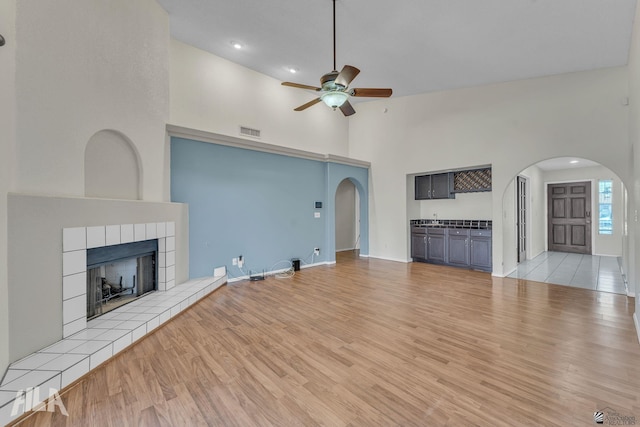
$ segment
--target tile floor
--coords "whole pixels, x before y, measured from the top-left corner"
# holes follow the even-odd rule
[[[166,291],[146,295],[126,305],[117,308],[87,323],[87,328],[49,346],[10,365],[0,385],[0,425],[4,425],[22,414],[27,400],[35,406],[39,401],[48,399],[50,390],[57,391],[67,386],[177,314],[227,282],[226,271],[223,275],[191,280]],[[14,406],[18,406],[17,414]]]
[[[557,284],[619,294],[627,294],[625,283],[620,266],[620,257],[595,256],[557,252],[544,252],[533,259],[520,263],[515,271],[507,276],[514,278],[520,278],[534,281]]]

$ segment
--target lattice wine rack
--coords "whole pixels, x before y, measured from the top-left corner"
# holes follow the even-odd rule
[[[491,168],[484,168],[482,169],[460,171],[454,173],[454,192],[456,193],[492,191],[492,172]]]

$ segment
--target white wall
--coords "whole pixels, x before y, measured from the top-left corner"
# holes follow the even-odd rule
[[[139,156],[142,173],[141,198],[147,201],[161,201],[163,197],[165,153],[165,125],[169,115],[169,25],[167,13],[153,0],[74,1],[66,0],[55,2],[0,0],[0,31],[7,39],[7,45],[0,49],[0,127],[4,131],[0,143],[0,306],[0,374],[9,362],[60,337],[59,322],[61,306],[51,302],[61,297],[61,279],[54,272],[61,268],[60,238],[63,226],[93,221],[98,218],[139,217],[135,212],[124,211],[118,201],[40,197],[40,203],[17,212],[7,198],[8,192],[82,197],[84,193],[84,158],[86,143],[100,130],[116,130],[131,140]],[[20,232],[31,237],[40,257],[40,265],[52,268],[34,279],[32,268],[23,268],[31,258],[27,252],[20,252],[23,244],[15,240]],[[54,296],[37,303],[24,303],[22,297],[28,290],[34,295]],[[46,228],[46,241],[38,234],[31,235],[26,220],[32,220],[31,230]],[[186,216],[181,216],[176,223],[177,228],[188,226]],[[67,214],[47,216],[49,209]],[[146,207],[139,208],[153,213],[153,204]],[[51,323],[42,321],[47,314]]]
[[[8,296],[7,231],[7,195],[11,188],[12,174],[15,143],[15,58],[15,0],[0,0],[0,32],[6,40],[6,45],[0,48],[0,128],[2,132],[0,139],[0,375],[2,375],[9,362],[9,321],[8,312],[9,300]]]
[[[551,171],[544,171],[543,175],[543,179],[545,183],[545,193],[547,183],[552,183],[578,181],[592,181],[591,188],[592,212],[592,253],[595,255],[618,256],[622,256],[623,238],[624,214],[623,185],[619,177],[610,170],[602,166],[594,167],[570,169]],[[602,235],[598,234],[598,180],[612,180],[613,224],[613,235]]]
[[[445,199],[413,201],[420,205],[420,217],[423,219],[435,219],[437,214],[437,219],[459,219],[488,220],[492,219],[492,196],[490,192],[480,192],[476,193],[457,193],[455,199]]]
[[[495,226],[492,237],[494,246],[499,235],[502,239],[502,244],[505,249],[502,261],[504,265],[504,275],[509,274],[514,270],[517,265],[517,218],[516,200],[517,192],[516,180],[511,180],[508,185],[504,193],[502,209],[502,213],[503,233],[496,232]]]
[[[350,119],[349,136],[349,156],[371,162],[370,255],[387,258],[408,259],[407,207],[405,187],[407,183],[406,175],[420,171],[456,169],[481,164],[491,164],[493,177],[492,210],[494,225],[494,274],[503,275],[503,216],[510,213],[503,211],[503,195],[515,176],[529,165],[548,158],[572,155],[594,160],[610,168],[624,179],[628,176],[628,110],[620,101],[628,94],[626,68],[613,68],[587,72],[577,73],[415,96],[394,98],[358,104],[358,113]]]
[[[630,52],[628,71],[630,104],[629,113],[629,126],[628,130],[630,142],[633,148],[631,159],[633,167],[633,177],[631,184],[627,186],[629,198],[629,215],[630,222],[628,247],[630,251],[630,263],[628,271],[628,277],[631,290],[635,290],[635,296],[636,308],[635,312],[636,320],[640,309],[640,271],[640,225],[638,221],[638,214],[640,210],[640,7],[636,7]]]
[[[292,110],[318,96],[310,91],[281,86],[281,82],[269,77],[173,39],[171,45],[171,105],[170,124],[225,135],[240,137],[239,128],[245,126],[261,130],[261,142],[319,153],[345,156],[347,152],[348,120],[340,111],[333,111],[323,104],[316,105],[302,112],[296,112]],[[301,83],[315,84],[315,80]]]
[[[17,2],[17,101],[17,191],[40,194],[84,196],[84,149],[91,136],[103,129],[117,130],[128,137],[136,147],[141,157],[143,176],[142,199],[158,201],[162,200],[165,125],[169,112],[169,25],[167,13],[153,0],[112,0],[108,1],[90,0],[82,1],[63,0],[55,2],[23,1]]]

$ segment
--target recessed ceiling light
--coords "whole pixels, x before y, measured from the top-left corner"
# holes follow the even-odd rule
[[[288,70],[290,73],[294,74],[298,72],[298,69],[291,67],[289,67]]]
[[[231,44],[235,49],[242,49],[244,47],[242,43],[236,41],[232,41]]]
[[[569,162],[571,163],[569,164],[576,164],[580,162],[577,160],[573,160]]]

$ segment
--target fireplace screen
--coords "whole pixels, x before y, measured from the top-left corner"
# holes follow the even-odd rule
[[[87,318],[91,319],[99,316],[115,308],[130,302],[147,293],[157,289],[156,255],[157,251],[157,240],[146,241],[91,249],[87,250]]]

